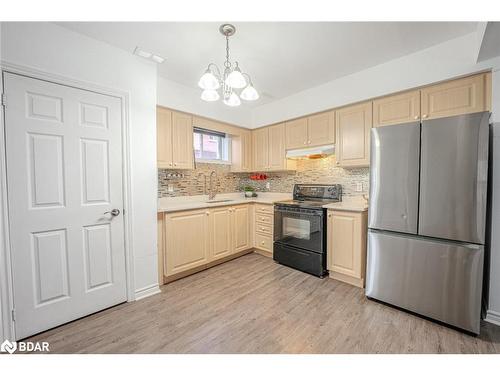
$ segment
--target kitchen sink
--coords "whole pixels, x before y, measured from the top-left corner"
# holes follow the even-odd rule
[[[215,203],[230,202],[234,200],[231,199],[222,199],[218,200],[214,200],[206,201],[206,203]]]

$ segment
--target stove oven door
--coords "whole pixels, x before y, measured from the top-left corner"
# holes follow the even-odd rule
[[[274,211],[274,241],[281,244],[311,251],[318,253],[323,253],[325,240],[324,229],[324,215],[322,210],[315,210],[295,207],[275,206]]]

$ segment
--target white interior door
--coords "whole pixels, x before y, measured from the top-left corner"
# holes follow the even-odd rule
[[[126,288],[122,184],[121,99],[114,97],[9,73],[4,73],[4,89],[7,100],[5,111],[7,175],[15,315],[16,338],[20,339],[122,302],[126,300]],[[115,216],[109,213],[113,208],[121,211]]]

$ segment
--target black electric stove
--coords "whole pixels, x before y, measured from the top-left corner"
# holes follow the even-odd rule
[[[341,201],[342,191],[341,184],[331,185],[295,184],[292,200],[276,202],[274,206],[274,231],[273,258],[277,262],[317,276],[322,277],[327,273],[326,266],[326,209],[322,207],[327,204]]]

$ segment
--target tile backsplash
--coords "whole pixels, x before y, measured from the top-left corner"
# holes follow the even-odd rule
[[[197,170],[158,170],[158,197],[182,196],[203,194],[204,180],[203,175],[207,175],[207,189],[209,182],[209,174],[214,169],[217,174],[217,192],[224,193],[242,191],[245,186],[252,186],[258,191],[264,191],[288,193],[292,192],[294,184],[303,183],[333,184],[339,182],[342,186],[344,195],[351,196],[367,194],[369,181],[369,168],[359,168],[345,169],[336,166],[334,155],[327,158],[311,160],[305,159],[297,160],[297,171],[277,172],[266,173],[268,180],[256,181],[250,179],[251,173],[231,173],[229,165],[206,163],[197,163]],[[183,178],[168,178],[168,173],[178,173],[183,174]],[[356,188],[358,184],[362,184],[362,191],[358,192]],[[168,184],[173,188],[173,192],[168,192]],[[267,181],[271,187],[266,188]]]
[[[225,164],[205,163],[196,162],[196,170],[176,170],[158,169],[158,197],[188,196],[195,195],[199,195],[204,193],[204,176],[206,176],[207,190],[209,186],[209,176],[212,170],[215,170],[217,175],[216,181],[217,191],[221,193],[237,192],[240,184],[241,174],[233,173],[230,172],[230,165]],[[176,174],[176,173],[184,175],[182,178],[173,178],[167,176],[170,174]],[[169,185],[173,188],[173,192],[169,192]]]

